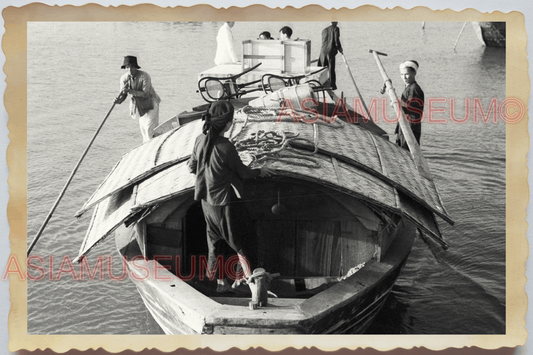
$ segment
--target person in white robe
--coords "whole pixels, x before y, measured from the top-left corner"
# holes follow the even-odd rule
[[[230,64],[234,64],[238,63],[238,58],[235,49],[233,36],[231,30],[235,22],[225,22],[223,26],[219,29],[217,37],[217,49],[215,59],[214,61],[216,65]]]

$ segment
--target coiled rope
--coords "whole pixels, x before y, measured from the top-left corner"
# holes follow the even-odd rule
[[[304,119],[303,123],[310,124],[313,128],[313,140],[305,138],[299,137],[300,133],[296,133],[288,130],[260,130],[250,133],[249,137],[244,139],[238,139],[249,123],[255,122],[290,123],[300,123],[300,121],[295,122],[295,111],[266,108],[259,108],[248,106],[240,111],[245,114],[243,118],[236,116],[234,121],[243,122],[238,132],[234,134],[231,132],[232,139],[238,151],[249,155],[254,165],[270,160],[275,161],[285,161],[291,165],[295,165],[313,168],[320,168],[320,165],[314,156],[318,151],[319,147],[319,125],[323,124],[335,128],[342,128],[343,122],[332,123],[316,120],[312,123],[306,122]],[[301,145],[313,147],[312,151],[308,151],[301,149]],[[294,146],[298,144],[300,148]]]

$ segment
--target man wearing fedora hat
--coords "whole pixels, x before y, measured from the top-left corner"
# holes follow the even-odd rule
[[[121,92],[114,102],[119,105],[125,100],[128,94],[131,95],[130,110],[130,114],[133,119],[138,119],[143,140],[143,143],[148,141],[152,138],[154,130],[157,126],[159,121],[159,104],[161,100],[155,91],[151,83],[151,79],[148,73],[141,71],[135,56],[125,56],[123,64],[121,68],[127,71],[120,77],[120,88]]]

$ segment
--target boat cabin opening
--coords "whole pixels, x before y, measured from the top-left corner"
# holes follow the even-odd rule
[[[238,203],[245,203],[253,224],[255,235],[250,235],[247,247],[255,252],[258,264],[251,267],[262,267],[270,273],[280,273],[271,283],[271,291],[281,297],[309,297],[338,282],[372,260],[379,261],[395,236],[398,220],[392,215],[387,215],[359,199],[342,192],[311,182],[287,178],[245,180],[245,200]],[[137,224],[138,243],[144,244],[145,257],[156,260],[181,279],[192,283],[193,287],[209,293],[206,271],[207,257],[206,225],[201,205],[198,201],[194,201],[192,191],[164,203]],[[236,253],[223,241],[226,246],[222,260],[230,260]]]

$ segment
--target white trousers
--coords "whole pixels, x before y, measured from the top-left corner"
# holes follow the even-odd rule
[[[154,108],[143,115],[140,118],[138,112],[136,112],[136,115],[139,120],[139,124],[142,137],[144,143],[148,141],[153,137],[154,129],[158,126],[159,122],[159,104],[153,99],[153,104]]]

